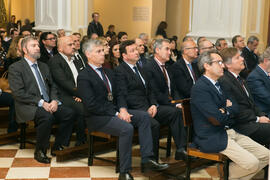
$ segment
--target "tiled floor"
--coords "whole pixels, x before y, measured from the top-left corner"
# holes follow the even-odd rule
[[[112,164],[98,160],[94,160],[94,166],[88,167],[87,162],[87,158],[75,159],[68,161],[58,163],[53,156],[51,164],[43,164],[39,163],[33,159],[33,146],[29,145],[27,149],[21,150],[19,148],[19,144],[8,145],[0,146],[0,180],[4,179],[9,180],[25,180],[29,179],[44,180],[90,180],[117,180],[118,174],[115,173],[115,168]],[[212,166],[192,173],[191,180],[209,180],[211,179],[216,180],[220,179],[217,170],[216,166]],[[150,178],[140,173],[140,167],[139,146],[134,146],[133,151],[133,159],[132,165],[133,169],[132,173],[136,180],[146,180]],[[168,159],[164,158],[165,156],[165,151],[161,149],[160,154],[161,160],[167,162],[172,163],[176,161],[172,158]],[[104,157],[111,159],[115,159],[115,152],[104,154],[100,156]],[[261,173],[254,179],[262,179],[263,174]]]

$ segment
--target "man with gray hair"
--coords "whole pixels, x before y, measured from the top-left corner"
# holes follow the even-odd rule
[[[198,62],[199,69],[203,72],[203,75],[192,88],[191,97],[191,109],[195,135],[193,138],[193,142],[197,145],[202,152],[209,153],[220,153],[225,155],[232,160],[229,165],[229,179],[249,180],[257,173],[268,164],[269,156],[269,150],[263,146],[257,143],[250,138],[237,132],[232,128],[235,122],[233,118],[238,112],[238,105],[232,98],[228,97],[223,88],[219,83],[218,80],[223,74],[224,65],[221,57],[216,51],[210,50],[212,51],[205,52],[200,55]]]
[[[136,110],[132,110],[123,106],[116,106],[116,97],[115,99],[116,87],[115,80],[113,72],[108,69],[101,67],[105,59],[104,48],[103,43],[99,40],[88,40],[83,45],[83,51],[88,59],[88,63],[85,69],[78,75],[78,90],[84,106],[87,126],[89,131],[99,131],[119,137],[120,174],[119,175],[119,180],[134,180],[130,172],[131,168],[132,150],[133,126],[137,127],[139,132],[139,140],[141,148],[142,167],[146,168],[153,170],[162,170],[167,168],[168,164],[162,165],[152,160],[153,152],[153,145],[151,133],[150,117],[147,112]],[[134,51],[136,51],[136,46],[134,43]]]
[[[144,51],[145,53],[148,52],[148,43],[149,39],[148,34],[144,33],[140,33],[138,37],[140,39],[144,42]]]
[[[22,40],[23,59],[11,65],[9,69],[9,83],[15,102],[16,119],[18,123],[24,123],[34,119],[36,131],[36,140],[37,140],[34,157],[38,162],[45,163],[50,163],[50,159],[47,157],[46,153],[49,146],[49,142],[52,126],[56,122],[60,123],[59,124],[58,132],[56,136],[55,142],[52,148],[52,153],[57,150],[63,150],[62,145],[68,146],[70,137],[72,132],[74,114],[72,110],[62,105],[57,96],[57,89],[50,72],[48,65],[37,60],[40,56],[39,44],[36,38],[31,37],[27,37]]]
[[[270,75],[269,77],[270,71],[270,47],[268,47],[261,55],[259,59],[259,65],[256,66],[254,70],[250,73],[247,79],[247,83],[250,89],[254,99],[255,104],[264,112],[270,116]]]
[[[245,68],[241,73],[240,75],[245,79],[246,79],[248,75],[256,66],[259,62],[259,58],[257,54],[258,54],[257,49],[259,43],[259,39],[255,36],[251,36],[248,38],[247,45],[247,46],[242,49],[241,57],[242,56],[244,58],[245,62]]]
[[[181,109],[181,104],[172,104],[171,101],[173,99],[180,99],[177,92],[174,81],[172,77],[171,71],[165,65],[170,59],[171,52],[169,40],[165,39],[157,39],[154,44],[154,58],[147,63],[144,68],[147,75],[158,104],[159,104],[158,110],[162,116],[167,118],[160,118],[156,117],[157,120],[162,124],[170,126],[173,138],[176,145],[176,149],[175,158],[176,160],[185,159],[186,155],[185,149],[186,143],[186,135],[185,130],[183,124]]]
[[[217,38],[215,45],[216,49],[220,52],[222,50],[226,48],[228,48],[228,44],[225,38],[219,38],[218,40]]]

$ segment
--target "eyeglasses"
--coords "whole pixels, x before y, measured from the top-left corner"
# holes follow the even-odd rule
[[[193,49],[194,50],[199,48],[197,47],[190,47],[188,48],[184,48],[187,49]]]
[[[212,49],[216,46],[212,45],[214,46],[206,47],[200,48],[203,49]]]
[[[220,64],[218,65],[223,65],[223,61],[221,60],[215,60],[217,61],[212,61],[211,64],[216,63]]]
[[[56,38],[47,38],[49,39],[45,39],[48,40],[56,40]]]

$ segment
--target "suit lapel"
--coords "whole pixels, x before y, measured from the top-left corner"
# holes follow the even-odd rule
[[[63,67],[65,72],[67,72],[67,73],[69,77],[69,79],[71,79],[75,86],[75,81],[71,70],[65,59],[63,58],[61,54],[58,53],[57,55]]]
[[[132,78],[133,79],[138,83],[144,88],[145,88],[145,87],[142,81],[135,73],[130,67],[127,63],[124,62],[121,64],[123,68]],[[144,74],[139,66],[137,66],[138,70],[143,78],[144,78],[145,84],[146,82],[146,78],[145,74]]]
[[[216,94],[221,101],[224,101],[225,97],[224,96],[224,92],[221,93],[223,94],[220,93],[212,82],[209,82],[211,81],[204,76],[202,76],[202,79],[207,85],[208,86],[210,87],[212,92],[214,93],[212,94]]]
[[[94,78],[100,85],[101,83],[102,88],[103,86],[104,88],[107,92],[107,88],[105,84],[101,78],[98,74],[93,68],[92,70],[92,66],[91,68],[89,64],[87,67],[86,67],[88,71],[89,71],[91,75],[90,76]]]

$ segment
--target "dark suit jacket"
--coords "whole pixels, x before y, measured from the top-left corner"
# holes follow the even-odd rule
[[[269,78],[262,69],[258,66],[249,74],[249,75],[247,79],[247,83],[250,90],[254,98],[255,103],[260,109],[262,111],[268,114],[270,114],[270,80]]]
[[[139,66],[142,68],[146,65],[148,61],[144,55],[140,55],[140,58],[136,64],[138,65],[136,66]],[[140,61],[142,65],[141,67],[139,63],[139,62]]]
[[[230,72],[226,71],[225,70],[224,75],[224,76],[220,78],[220,82],[227,94],[230,94],[236,101],[239,106],[239,110],[234,119],[236,123],[234,126],[234,129],[243,134],[248,136],[250,135],[258,129],[258,123],[256,123],[257,117],[258,116],[264,116],[265,114],[258,109],[253,100],[252,94],[249,89],[247,85],[244,80],[245,89],[246,88],[249,94],[249,98],[247,95],[245,91],[242,87],[238,81]]]
[[[40,53],[41,55],[39,59],[38,60],[44,63],[48,64],[49,60],[51,57],[51,56],[43,45],[41,45],[40,48]],[[52,50],[54,55],[56,55],[58,52],[56,48],[52,48],[54,49]]]
[[[242,70],[241,74],[240,72],[240,76],[244,78],[245,79],[246,79],[250,72],[255,68],[259,61],[258,57],[252,50],[252,52],[247,49],[247,47],[244,47],[242,51],[241,55],[244,59],[245,60],[245,64],[248,66],[243,70]]]
[[[82,100],[84,106],[84,110],[89,130],[92,131],[97,130],[103,126],[110,121],[112,117],[116,115],[116,107],[113,102],[108,101],[107,98],[108,92],[106,87],[103,81],[95,71],[88,65],[87,65],[85,69],[79,73],[77,80],[78,92]],[[111,84],[112,88],[113,96],[116,91],[114,81],[114,76],[113,72],[108,69],[104,69],[105,72]]]
[[[139,78],[129,66],[124,62],[119,65],[119,66],[115,68],[116,77],[117,89],[117,103],[119,108],[124,107],[128,109],[135,109],[142,110],[146,111],[152,105],[157,105],[157,102],[153,93],[150,86],[150,82],[147,77],[144,71],[139,67],[137,67],[145,81],[145,87],[142,82]]]
[[[234,119],[232,118],[238,109],[238,105],[232,100],[232,106],[226,108],[226,99],[229,99],[223,91],[221,95],[216,88],[206,77],[202,76],[196,83],[192,88],[191,97],[191,109],[195,135],[194,136],[194,143],[199,146],[199,147],[202,152],[213,153],[219,152],[223,150],[227,147],[228,139],[226,131],[224,126],[232,126],[234,123]],[[230,114],[220,112],[221,107]]]
[[[48,64],[52,73],[53,78],[58,87],[59,93],[59,97],[61,100],[62,102],[64,99],[64,102],[66,98],[70,99],[71,96],[71,98],[74,96],[79,97],[79,96],[73,75],[71,70],[69,66],[65,60],[60,53],[59,53],[50,59],[50,60]],[[78,60],[74,60],[74,63],[76,68],[78,72],[79,73],[83,68],[82,62]]]
[[[38,104],[42,97],[41,96],[39,88],[33,73],[26,60],[23,59],[13,64],[9,67],[9,74],[8,78],[13,97],[14,97],[15,101],[16,117],[16,121],[20,123],[35,119],[34,118],[35,114],[38,107]],[[44,81],[46,88],[48,94],[51,100],[58,100],[57,93],[57,89],[55,84],[52,79],[50,71],[47,65],[41,62],[38,62],[38,66]]]
[[[179,59],[178,61],[170,66],[170,68],[172,72],[174,81],[176,85],[176,87],[180,97],[183,98],[188,98],[190,97],[191,89],[193,85],[193,81],[191,76],[190,75],[189,70],[188,70],[186,65],[184,59]],[[196,77],[198,79],[200,75],[197,65],[197,63],[192,63],[192,67]]]
[[[144,69],[149,79],[151,84],[152,90],[154,93],[157,100],[158,104],[163,105],[172,105],[171,102],[171,100],[169,98],[169,89],[166,82],[164,75],[161,69],[157,63],[154,59],[152,59],[145,65]],[[176,89],[175,84],[173,81],[172,75],[170,70],[168,68],[167,71],[170,81],[171,91],[171,95],[173,98],[174,99],[179,99],[178,93],[177,93]]]
[[[99,36],[103,36],[104,34],[103,28],[101,24],[98,22],[97,24],[93,21],[89,23],[87,33],[88,36],[91,36],[92,33],[95,33]]]

